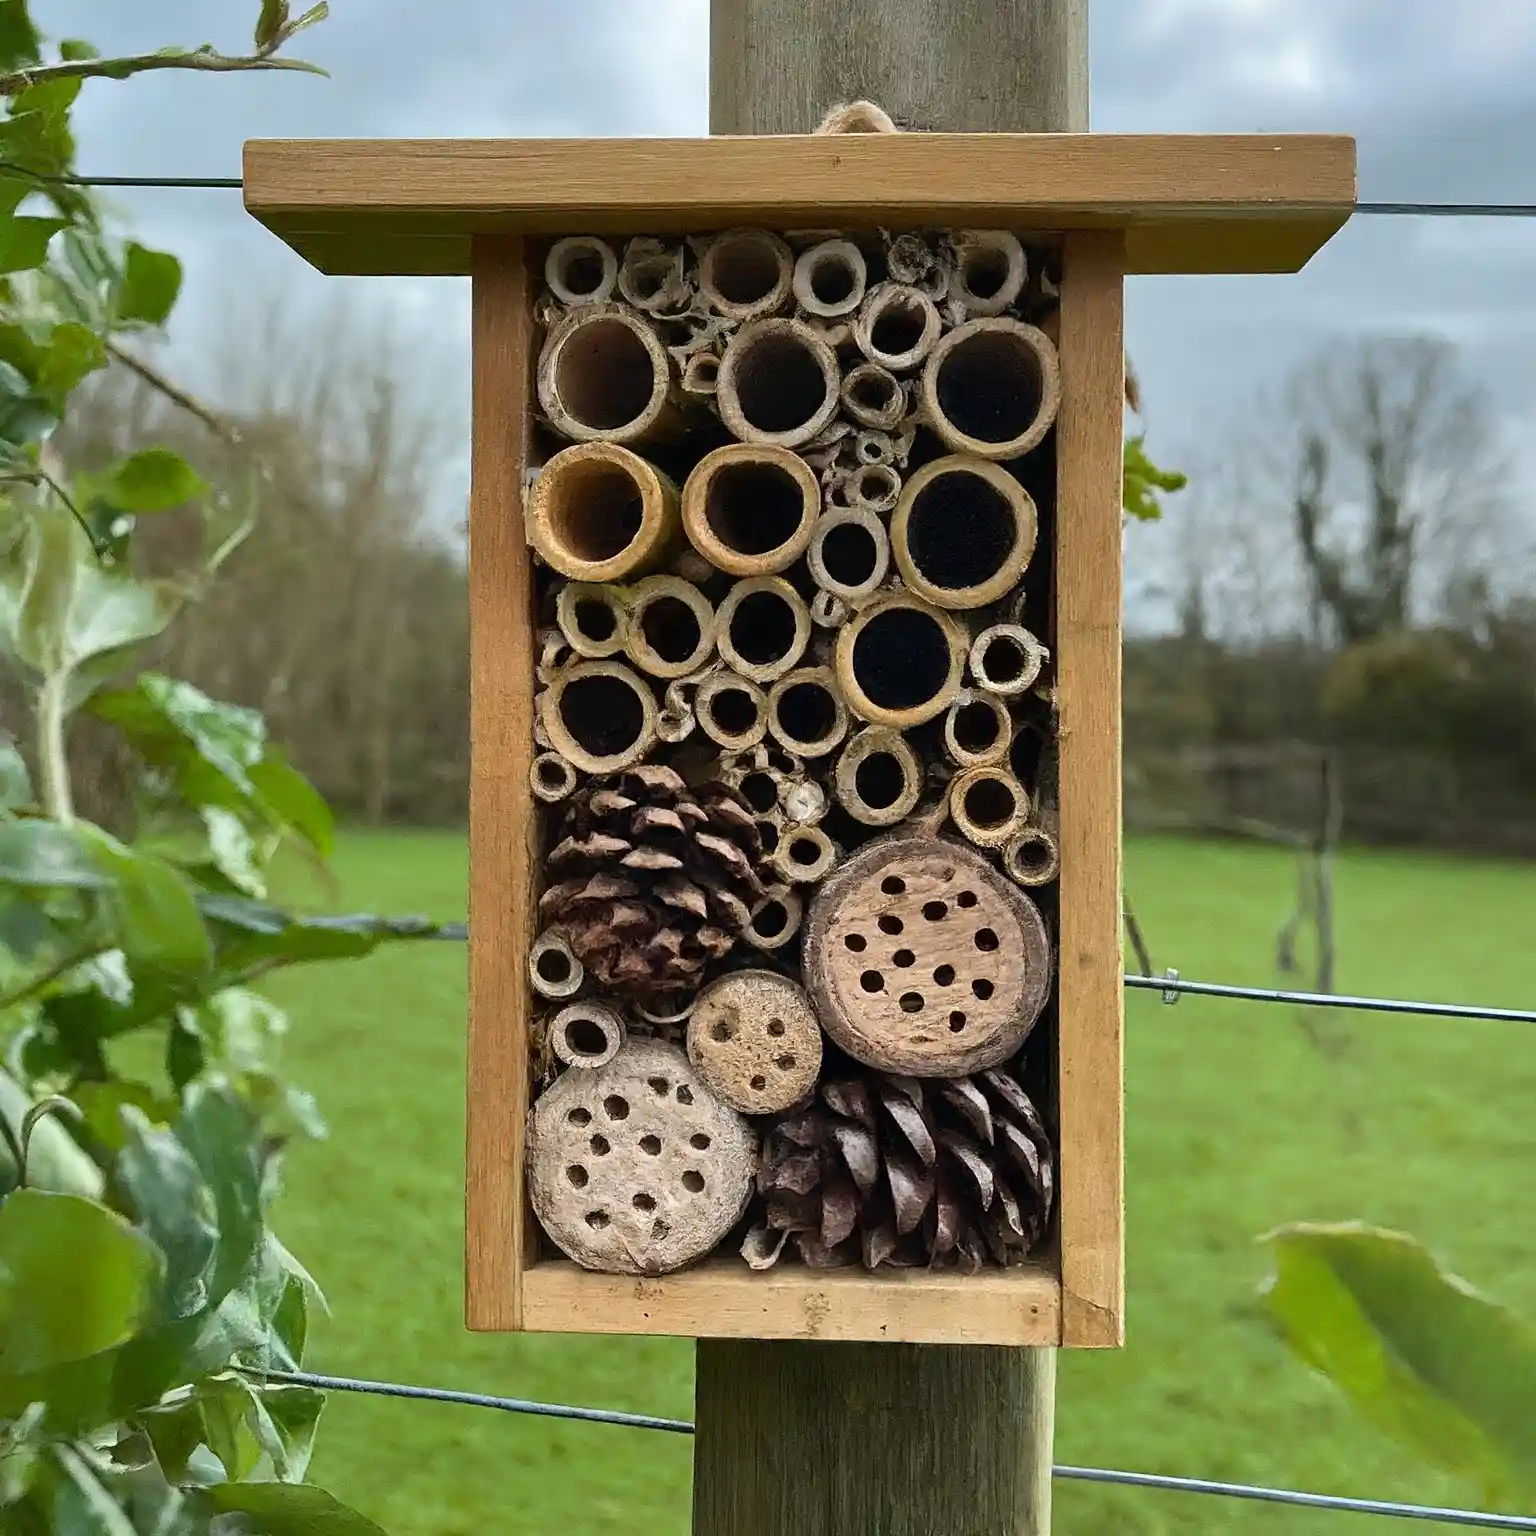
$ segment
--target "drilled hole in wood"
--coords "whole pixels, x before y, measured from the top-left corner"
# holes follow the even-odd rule
[[[740,787],[740,792],[751,808],[761,814],[772,809],[777,801],[777,786],[773,778],[767,773],[757,772],[748,775],[744,778]]]
[[[956,903],[959,907],[967,909],[974,908],[978,903],[978,896],[973,892],[965,889],[956,898]]]
[[[896,951],[892,957],[893,964],[900,968],[909,968],[915,963],[915,955],[913,951],[904,948]]]
[[[786,1072],[794,1071],[797,1065],[797,1058],[792,1054],[786,1053],[774,1058],[774,1066],[781,1071]]]
[[[978,1000],[985,1001],[991,998],[995,991],[994,983],[985,979],[977,979],[972,982],[971,987],[973,994]]]
[[[627,1100],[620,1095],[614,1094],[606,1097],[603,1102],[604,1113],[612,1120],[621,1121],[627,1118],[630,1112],[630,1107]]]
[[[784,1021],[779,1018],[773,1018],[768,1021],[767,1032],[770,1036],[779,1037],[785,1035],[786,1029]]]
[[[950,1031],[956,1033],[963,1031],[966,1025],[966,1015],[962,1012],[957,1011],[950,1014],[948,1023]]]
[[[660,1241],[670,1235],[671,1227],[664,1219],[658,1218],[653,1222],[652,1231],[653,1240]]]
[[[617,618],[611,605],[594,599],[580,599],[574,604],[573,619],[577,631],[588,640],[599,643],[609,640],[617,629]]]
[[[984,928],[976,932],[974,939],[975,947],[984,952],[996,951],[999,947],[999,940],[997,934],[989,928]]]
[[[778,463],[749,461],[722,464],[709,479],[704,512],[708,526],[723,546],[740,554],[756,556],[770,552],[787,543],[799,530],[804,512],[804,494],[798,481]]]
[[[906,888],[905,881],[899,876],[891,875],[884,878],[881,883],[881,889],[884,894],[891,895],[899,895],[904,893]]]
[[[1004,331],[978,331],[958,341],[940,361],[935,382],[938,403],[943,416],[964,435],[983,443],[1008,443],[1023,435],[1034,422],[1042,406],[1043,382],[1040,360],[1028,342],[1018,334]]]
[[[686,1105],[690,1105],[694,1102],[694,1098],[689,1088],[685,1085],[680,1085],[676,1091],[676,1098],[678,1102]]]
[[[878,993],[884,989],[884,979],[881,972],[870,970],[861,974],[860,984],[864,991],[871,993]]]
[[[656,1201],[651,1195],[641,1192],[634,1195],[631,1202],[634,1209],[647,1213],[654,1211],[656,1206]]]
[[[906,776],[901,761],[891,752],[877,751],[871,753],[860,761],[855,771],[855,790],[862,803],[873,811],[885,810],[899,800],[906,787]]]
[[[653,1134],[647,1134],[640,1139],[639,1143],[640,1149],[648,1155],[653,1156],[659,1155],[662,1149],[662,1143],[659,1137]]]
[[[938,922],[944,920],[948,912],[948,906],[942,901],[935,900],[923,904],[922,914],[925,919],[931,922]]]
[[[681,1177],[681,1182],[685,1190],[694,1193],[702,1192],[705,1187],[705,1181],[702,1175],[696,1170],[686,1170]]]
[[[589,1181],[589,1175],[586,1169],[580,1165],[569,1165],[566,1170],[566,1175],[569,1182],[573,1187],[581,1188],[587,1185]]]
[[[659,1076],[648,1078],[648,1085],[658,1096],[666,1096],[670,1090],[670,1084],[667,1079]]]
[[[601,1156],[607,1155],[611,1149],[611,1144],[602,1134],[596,1134],[591,1137],[589,1144],[590,1149],[594,1155]]]
[[[711,1026],[710,1031],[711,1037],[718,1042],[727,1042],[736,1037],[737,1029],[735,1023],[725,1018],[716,1020]]]
[[[952,985],[956,977],[956,973],[953,967],[948,965],[940,965],[933,973],[933,979],[939,986],[947,986]]]
[[[690,1138],[690,1145],[697,1150],[708,1150],[711,1144],[711,1137],[704,1133],[700,1132],[693,1134]]]
[[[567,1115],[567,1122],[578,1127],[586,1126],[591,1120],[590,1112],[583,1107],[577,1107],[570,1110]]]
[[[899,1005],[904,1012],[914,1014],[921,1012],[925,1005],[925,1000],[920,993],[908,992],[901,995],[899,999]]]
[[[588,1225],[596,1230],[602,1230],[610,1224],[610,1218],[607,1212],[602,1210],[595,1210],[587,1213],[585,1219]]]
[[[867,948],[867,942],[862,935],[855,933],[844,936],[844,943],[846,948],[855,953],[861,953]]]
[[[877,925],[883,933],[893,936],[901,934],[904,928],[904,924],[900,918],[892,914],[883,914],[877,920]]]
[[[676,665],[686,661],[695,655],[701,643],[702,637],[698,615],[688,604],[676,596],[663,594],[645,605],[641,614],[640,630],[651,650],[665,662]]]
[[[766,1077],[760,1074],[751,1077],[750,1082],[750,1086],[754,1092],[762,1092],[766,1087]]]

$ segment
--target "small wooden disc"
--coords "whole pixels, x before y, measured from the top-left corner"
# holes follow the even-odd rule
[[[955,1077],[1000,1064],[1015,1054],[1040,1015],[1051,989],[1051,947],[1039,909],[976,852],[949,839],[899,834],[867,844],[823,882],[809,911],[804,949],[807,986],[823,1028],[850,1056],[877,1069],[922,1077]]]
[[[749,969],[730,973],[710,985],[699,997],[688,1023],[688,1055],[697,1072],[721,1099],[739,1112],[756,1115],[782,1112],[798,1102],[814,1086],[822,1055],[821,1031],[807,994],[797,983],[769,970]]]

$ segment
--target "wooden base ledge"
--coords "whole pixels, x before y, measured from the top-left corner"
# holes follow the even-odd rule
[[[523,1274],[523,1328],[535,1332],[616,1333],[701,1337],[1010,1345],[1057,1345],[1061,1337],[1060,1291],[1054,1275],[1035,1265],[974,1275],[910,1271],[870,1274],[854,1269],[819,1272],[787,1267],[760,1275],[723,1260],[655,1280],[591,1273],[565,1261],[542,1261]]]

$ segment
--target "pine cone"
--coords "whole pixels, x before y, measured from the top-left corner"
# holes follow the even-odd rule
[[[850,1063],[847,1073],[822,1081],[816,1101],[779,1119],[765,1132],[752,1227],[741,1253],[755,1269],[772,1267],[788,1240],[812,1267],[955,1264],[973,1271],[989,1263],[1019,1264],[1045,1232],[1054,1190],[1051,1142],[1034,1105],[1014,1078],[1001,1069],[955,1079],[921,1080],[876,1072]]]
[[[698,986],[707,965],[724,957],[734,945],[762,891],[760,838],[749,808],[734,791],[716,782],[692,790],[672,768],[648,763],[586,784],[571,796],[558,840],[545,863],[551,883],[539,902],[542,921],[562,933],[591,977],[618,997],[639,1001]]]

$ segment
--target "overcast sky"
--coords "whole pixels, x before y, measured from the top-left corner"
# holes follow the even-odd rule
[[[88,85],[77,113],[81,168],[102,174],[237,175],[246,137],[698,134],[707,131],[707,0],[331,0],[332,19],[297,40],[332,75],[158,76]],[[1092,127],[1112,131],[1341,131],[1358,136],[1363,199],[1536,201],[1536,0],[1212,0],[1092,0]],[[1517,434],[1536,424],[1536,221],[1360,219],[1344,231],[1299,277],[1136,278],[1130,290],[1130,350],[1144,381],[1154,453],[1175,461],[1198,461],[1212,426],[1231,419],[1320,340],[1343,331],[1430,330],[1455,339]],[[413,339],[425,375],[445,380],[449,407],[467,422],[467,284],[459,280],[321,279],[243,214],[237,193],[153,191],[120,194],[140,236],[179,252],[189,267],[188,301],[172,338],[181,369],[200,374],[208,323],[227,331],[231,295],[282,291],[297,312],[347,301]],[[102,5],[100,0],[33,0],[37,21],[53,35],[84,35],[111,53],[208,40],[234,52],[245,45],[257,0],[155,0],[154,5]]]

